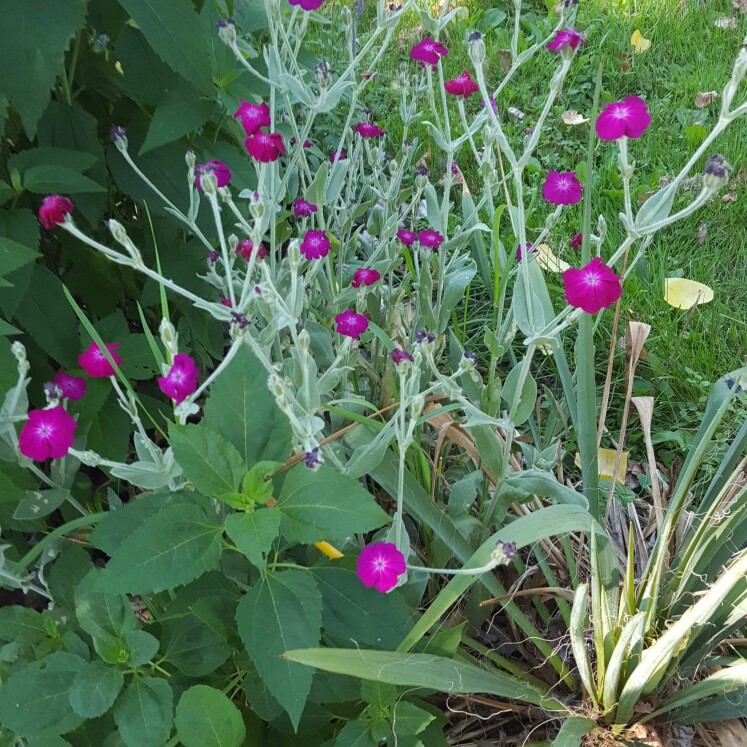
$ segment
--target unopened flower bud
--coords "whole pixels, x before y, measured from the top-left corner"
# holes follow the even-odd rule
[[[714,154],[707,160],[704,171],[704,185],[709,188],[716,190],[727,183],[732,167],[721,154]]]
[[[190,149],[185,152],[185,161],[188,167],[189,171],[193,174],[194,169],[196,162],[196,157],[193,150]]]
[[[218,33],[220,37],[228,46],[232,46],[236,41],[236,36],[235,23],[234,18],[220,19],[216,24],[218,28]]]
[[[120,244],[125,245],[129,244],[129,238],[123,225],[114,219],[110,219],[108,223],[108,227],[115,241]]]
[[[259,193],[255,191],[252,196],[250,200],[249,208],[251,213],[255,220],[259,220],[263,217],[265,209],[263,203],[261,202]]]
[[[275,398],[279,398],[283,397],[285,392],[281,379],[276,375],[271,375],[268,380],[268,387]]]
[[[25,363],[27,360],[26,350],[24,345],[19,341],[14,341],[11,346],[11,351],[18,363]]]
[[[303,460],[306,467],[314,471],[315,471],[324,464],[324,460],[320,452],[319,446],[305,452]]]
[[[110,136],[112,141],[118,149],[123,152],[127,150],[128,146],[128,143],[125,130],[123,127],[112,124],[110,131]]]
[[[310,347],[310,337],[308,332],[304,328],[298,335],[298,344],[302,351],[307,352]]]
[[[169,354],[173,358],[178,352],[178,335],[173,324],[163,317],[159,327],[159,334],[164,345]]]
[[[204,170],[200,175],[200,181],[204,194],[216,194],[218,187],[218,180],[214,173],[211,171]]]
[[[315,66],[314,71],[316,80],[321,89],[327,89],[332,74],[332,70],[326,61],[323,60]],[[347,9],[345,6],[343,10]]]
[[[47,402],[50,403],[61,399],[63,393],[61,387],[57,385],[50,381],[44,383],[43,388]]]
[[[491,553],[491,559],[498,565],[507,565],[515,557],[516,553],[517,547],[515,542],[503,542],[499,540],[497,544],[497,548]]]
[[[418,395],[413,398],[411,405],[411,416],[414,421],[419,418],[423,411],[425,404],[425,400],[422,395]]]
[[[485,44],[479,31],[473,31],[468,38],[468,51],[470,58],[476,67],[483,65],[486,53],[486,49]]]

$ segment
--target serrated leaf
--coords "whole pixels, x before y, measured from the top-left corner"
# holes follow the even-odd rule
[[[266,562],[266,556],[279,533],[281,514],[277,508],[268,508],[266,509],[258,509],[248,513],[237,513],[229,515],[226,520],[226,531],[229,537],[256,568],[264,569]]]
[[[295,570],[288,570],[277,573],[270,572],[242,598],[237,609],[236,618],[239,633],[246,648],[267,688],[289,715],[292,724],[296,729],[311,687],[313,671],[278,657],[292,646],[315,646],[320,638],[322,619],[322,598],[311,573]]]
[[[77,714],[86,718],[95,718],[106,713],[113,704],[123,685],[124,679],[122,673],[114,667],[106,665],[100,662],[92,662],[78,672],[73,681],[70,693],[70,703],[73,709]]]
[[[334,747],[378,747],[379,741],[374,738],[371,732],[370,723],[364,721],[360,719],[356,719],[347,722],[339,732],[335,738]]]
[[[241,747],[246,735],[246,729],[240,712],[232,702],[220,691],[205,685],[195,685],[183,693],[177,706],[175,720],[177,736],[185,747]]]
[[[192,677],[201,677],[212,673],[228,658],[230,651],[223,637],[198,618],[188,615],[180,619],[164,621],[162,627],[162,651],[167,660],[185,674]]]
[[[277,507],[282,513],[281,530],[286,538],[292,541],[311,543],[323,540],[332,540],[345,537],[357,532],[366,532],[384,525],[389,519],[386,513],[379,507],[374,498],[358,481],[340,473],[330,467],[322,467],[316,471],[311,471],[301,465],[290,471],[283,484]]]
[[[15,641],[19,643],[36,643],[48,637],[41,614],[35,610],[16,605],[0,608],[0,640],[7,641]]]
[[[119,734],[127,747],[163,747],[170,735],[173,717],[173,694],[170,686],[166,680],[149,677],[144,678],[136,677],[117,701],[114,710],[114,718],[119,730]]]

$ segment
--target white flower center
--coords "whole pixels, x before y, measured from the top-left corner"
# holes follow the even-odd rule
[[[627,107],[623,106],[618,106],[620,107],[616,107],[613,113],[613,116],[618,119],[627,119],[629,115],[629,111]]]

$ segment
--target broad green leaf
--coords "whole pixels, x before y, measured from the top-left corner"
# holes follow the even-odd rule
[[[122,673],[116,668],[99,662],[92,662],[78,672],[72,684],[70,692],[70,703],[73,709],[77,714],[86,718],[95,718],[106,713],[113,704],[122,688],[124,680]]]
[[[69,693],[76,675],[87,664],[83,659],[73,654],[57,652],[40,659],[13,673],[0,689],[0,724],[21,735],[32,735],[44,732],[63,734],[76,728],[83,722],[83,718],[72,712],[70,706]]]
[[[20,151],[8,159],[8,169],[18,169],[22,174],[32,168],[38,166],[57,166],[80,173],[87,171],[96,163],[97,157],[92,154],[68,148],[48,147],[38,147]]]
[[[120,735],[127,747],[163,747],[171,732],[173,717],[173,695],[171,687],[166,680],[149,677],[135,677],[114,706],[114,718],[119,730]]]
[[[246,648],[267,688],[288,714],[296,729],[310,690],[313,676],[312,670],[278,658],[286,651],[295,646],[313,646],[319,643],[322,620],[322,598],[311,573],[295,570],[287,570],[278,573],[268,572],[240,601],[236,615],[238,630]]]
[[[113,592],[146,593],[160,591],[188,583],[207,571],[217,567],[220,559],[222,526],[207,517],[206,513],[197,507],[187,506],[165,508],[123,541],[113,555],[102,575],[99,586]]]
[[[192,677],[202,677],[215,671],[230,656],[230,650],[226,644],[225,639],[200,619],[188,615],[179,619],[164,621],[162,625],[161,641],[163,654],[167,660],[185,674]]]
[[[500,497],[508,502],[516,501],[523,502],[530,496],[535,496],[552,499],[558,503],[574,504],[588,510],[588,501],[584,495],[560,483],[553,474],[535,468],[531,468],[518,472],[509,473],[502,482],[498,490]]]
[[[189,84],[183,84],[170,92],[163,102],[156,108],[145,140],[139,151],[141,155],[152,149],[172,142],[191,132],[198,130],[208,120],[215,109],[215,103],[211,100],[205,98]]]
[[[57,488],[32,491],[26,491],[25,496],[18,505],[14,513],[14,519],[23,520],[40,518],[48,515],[61,506],[70,495],[70,491],[65,489]]]
[[[214,91],[211,75],[209,58],[210,50],[205,37],[200,31],[200,20],[191,0],[119,0],[121,4],[133,18],[149,43],[163,61],[173,70],[195,86],[204,94],[212,95]]]
[[[202,425],[219,433],[239,450],[248,468],[262,460],[285,461],[290,453],[290,426],[286,417],[278,408],[274,398],[267,388],[268,374],[248,347],[244,345],[240,348],[224,374],[212,386],[206,404]]]
[[[5,276],[14,271],[34,261],[41,255],[36,251],[18,242],[8,238],[0,238],[0,276]]]
[[[508,403],[510,421],[515,425],[523,424],[530,416],[534,409],[537,397],[537,384],[531,374],[526,374],[521,391],[517,393],[523,363],[519,362],[507,375],[503,385],[501,397]]]
[[[374,498],[358,481],[342,474],[330,467],[322,467],[316,471],[310,471],[301,464],[290,471],[283,484],[277,507],[282,512],[281,531],[288,540],[310,543],[341,538],[357,532],[366,532],[384,525],[389,520],[387,514],[379,507]]]
[[[191,424],[181,426],[171,423],[169,427],[170,444],[177,462],[182,467],[185,477],[193,483],[196,490],[208,497],[221,499],[226,496],[241,492],[242,480],[247,471],[247,465],[236,448],[217,433],[204,426]]]
[[[477,264],[469,255],[464,254],[452,260],[446,269],[443,294],[438,312],[438,330],[440,334],[444,332],[451,318],[452,311],[460,301],[464,301],[466,289],[476,274],[477,270]]]
[[[76,544],[72,544],[63,551],[50,567],[47,578],[49,590],[56,604],[71,613],[75,613],[75,589],[92,568],[91,556],[81,547]],[[0,625],[0,631],[4,626]]]
[[[435,715],[419,707],[414,703],[401,700],[394,706],[393,719],[398,735],[414,735],[419,734],[436,718]]]
[[[185,747],[242,747],[246,734],[246,729],[240,712],[232,702],[220,691],[205,685],[195,685],[183,693],[176,708],[175,723],[178,737]]]
[[[48,637],[48,633],[44,625],[41,613],[29,608],[14,605],[0,608],[0,641],[14,641],[20,643],[36,643]]]
[[[129,658],[127,662],[130,667],[140,667],[152,660],[158,651],[160,646],[159,639],[147,632],[139,629],[125,631],[123,638],[123,643],[129,654]]]
[[[242,493],[245,498],[255,503],[265,504],[272,496],[273,486],[271,478],[283,464],[279,462],[271,461],[261,461],[253,465],[246,474],[242,482]]]
[[[566,712],[566,706],[550,697],[540,689],[499,670],[488,670],[470,663],[426,654],[408,654],[400,652],[374,651],[357,648],[345,649],[318,648],[285,651],[284,659],[323,670],[406,687],[422,687],[439,690],[446,693],[486,693],[538,705],[549,711]]]
[[[335,738],[334,747],[378,747],[379,741],[372,736],[370,723],[360,719],[356,719],[347,722],[340,731]]]
[[[87,0],[68,0],[61,2],[54,0],[41,0],[31,3],[4,0],[1,12],[4,30],[12,29],[14,33],[5,33],[0,48],[0,84],[2,91],[20,115],[24,128],[31,140],[35,135],[37,124],[50,98],[50,91],[54,86],[63,64],[64,54],[74,34],[84,26]]]
[[[574,716],[565,720],[553,742],[553,747],[579,747],[585,735],[592,731],[597,725],[595,721],[587,718]]]
[[[89,193],[106,192],[105,188],[90,178],[74,170],[62,166],[50,165],[39,165],[28,168],[23,177],[23,187],[31,193],[43,195],[58,193]]]
[[[279,533],[281,514],[279,508],[264,508],[245,513],[240,512],[229,515],[226,520],[226,531],[229,537],[256,568],[264,569],[266,562],[266,556]]]

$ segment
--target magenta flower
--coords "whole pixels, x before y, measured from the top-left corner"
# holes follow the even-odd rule
[[[312,142],[307,140],[305,140],[302,147],[306,149],[312,147]],[[297,141],[296,137],[292,137],[290,141],[291,145],[296,145]]]
[[[568,205],[577,203],[581,200],[582,192],[582,186],[576,177],[575,172],[568,172],[560,173],[556,171],[550,171],[547,176],[544,184],[542,190],[543,197],[549,202],[553,204]]]
[[[650,124],[652,120],[645,102],[637,96],[628,96],[624,101],[602,105],[605,107],[596,120],[596,130],[599,137],[604,140],[616,140],[623,136],[634,138],[640,137]]]
[[[279,133],[267,133],[260,131],[245,139],[244,144],[250,156],[256,160],[263,163],[274,162],[281,156],[286,154],[285,148],[282,137]]]
[[[78,357],[79,364],[91,378],[103,378],[116,375],[114,369],[109,362],[100,348],[93,341],[87,350]],[[120,347],[121,343],[104,344],[117,366],[121,366],[123,363],[121,359],[115,351]]]
[[[581,247],[583,239],[583,233],[578,233],[571,237],[569,244],[571,249],[577,250]]]
[[[325,0],[288,0],[292,6],[299,6],[305,11],[309,11],[316,10],[320,8],[324,1]]]
[[[421,230],[418,234],[418,240],[422,246],[434,248],[438,249],[445,238],[438,232],[431,230]]]
[[[353,128],[355,132],[363,138],[375,138],[384,136],[387,133],[382,128],[375,124],[368,122],[361,122]]]
[[[358,557],[356,570],[359,578],[369,588],[373,587],[378,591],[384,593],[396,587],[399,577],[406,572],[406,561],[404,556],[393,543],[379,542],[364,547]]]
[[[24,424],[19,436],[19,447],[22,454],[31,459],[41,462],[49,458],[57,459],[65,457],[74,442],[74,432],[77,426],[75,419],[60,405],[46,410],[33,410],[28,413],[28,419]]]
[[[479,90],[478,86],[472,78],[468,70],[465,69],[460,76],[446,82],[444,85],[445,90],[449,93],[456,96],[460,96],[466,99],[473,93]]]
[[[341,149],[338,151],[333,151],[330,156],[330,162],[334,163],[339,160],[346,160],[347,157],[345,149]]]
[[[39,210],[38,217],[40,223],[47,229],[51,229],[55,226],[63,223],[66,215],[70,214],[74,207],[72,202],[66,197],[57,194],[45,197]]]
[[[530,242],[526,242],[525,247],[527,253],[530,258],[537,254],[537,249],[532,249],[532,245]],[[521,245],[519,244],[516,251],[516,260],[521,261],[523,257],[523,253]]]
[[[317,206],[302,199],[298,199],[293,204],[293,212],[296,217],[309,217],[312,213],[316,213],[318,209]]]
[[[62,397],[72,400],[79,400],[83,398],[87,389],[87,382],[81,377],[74,377],[60,371],[55,376],[52,381],[52,385],[58,386],[62,393]]]
[[[412,362],[414,361],[413,356],[405,351],[397,348],[391,351],[391,357],[396,366],[405,361]]]
[[[403,229],[397,230],[397,236],[403,245],[409,246],[413,244],[417,239],[417,235],[414,233]]]
[[[567,26],[565,30],[558,30],[554,38],[546,47],[549,50],[559,52],[566,47],[570,47],[574,52],[580,44],[586,44],[586,40],[583,34]]]
[[[178,353],[174,357],[172,366],[166,377],[158,377],[158,385],[162,392],[179,404],[188,396],[196,392],[199,373],[194,361],[188,354]]]
[[[351,282],[351,286],[358,289],[361,285],[370,286],[380,280],[381,276],[379,272],[373,269],[362,268],[355,271]]]
[[[267,127],[271,126],[271,120],[270,111],[267,103],[263,102],[257,105],[247,102],[241,99],[239,107],[234,115],[234,119],[240,119],[241,123],[245,130],[247,136],[251,136],[258,132],[261,127]]]
[[[254,250],[254,243],[249,239],[244,239],[238,243],[235,253],[242,256],[245,260],[249,261]],[[267,252],[262,243],[260,243],[257,248],[257,256],[259,260],[266,258]]]
[[[496,115],[498,112],[498,108],[496,100],[494,97],[490,97],[489,101],[493,111]],[[485,99],[481,100],[481,104],[484,108],[486,105]]]
[[[565,298],[570,305],[591,314],[596,313],[604,308],[608,308],[622,296],[622,278],[616,275],[612,269],[603,263],[599,257],[595,257],[591,262],[581,269],[570,268],[563,273],[563,280],[565,288]]]
[[[229,297],[221,297],[220,302],[220,303],[226,307],[231,308],[232,308],[232,303]]]
[[[307,260],[318,259],[327,256],[331,247],[330,241],[325,231],[309,230],[305,234],[300,247],[300,252],[305,256]]]
[[[413,46],[410,52],[410,58],[426,64],[436,65],[441,57],[448,54],[447,48],[442,44],[427,37]]]
[[[369,321],[364,315],[356,313],[352,310],[347,310],[335,316],[336,330],[339,334],[356,339],[366,332],[369,325]]]
[[[198,189],[202,190],[202,186],[200,177],[207,174],[212,174],[216,177],[218,188],[222,187],[226,185],[230,182],[232,175],[230,169],[222,162],[216,160],[212,160],[203,164],[196,164],[194,168],[195,180]]]

